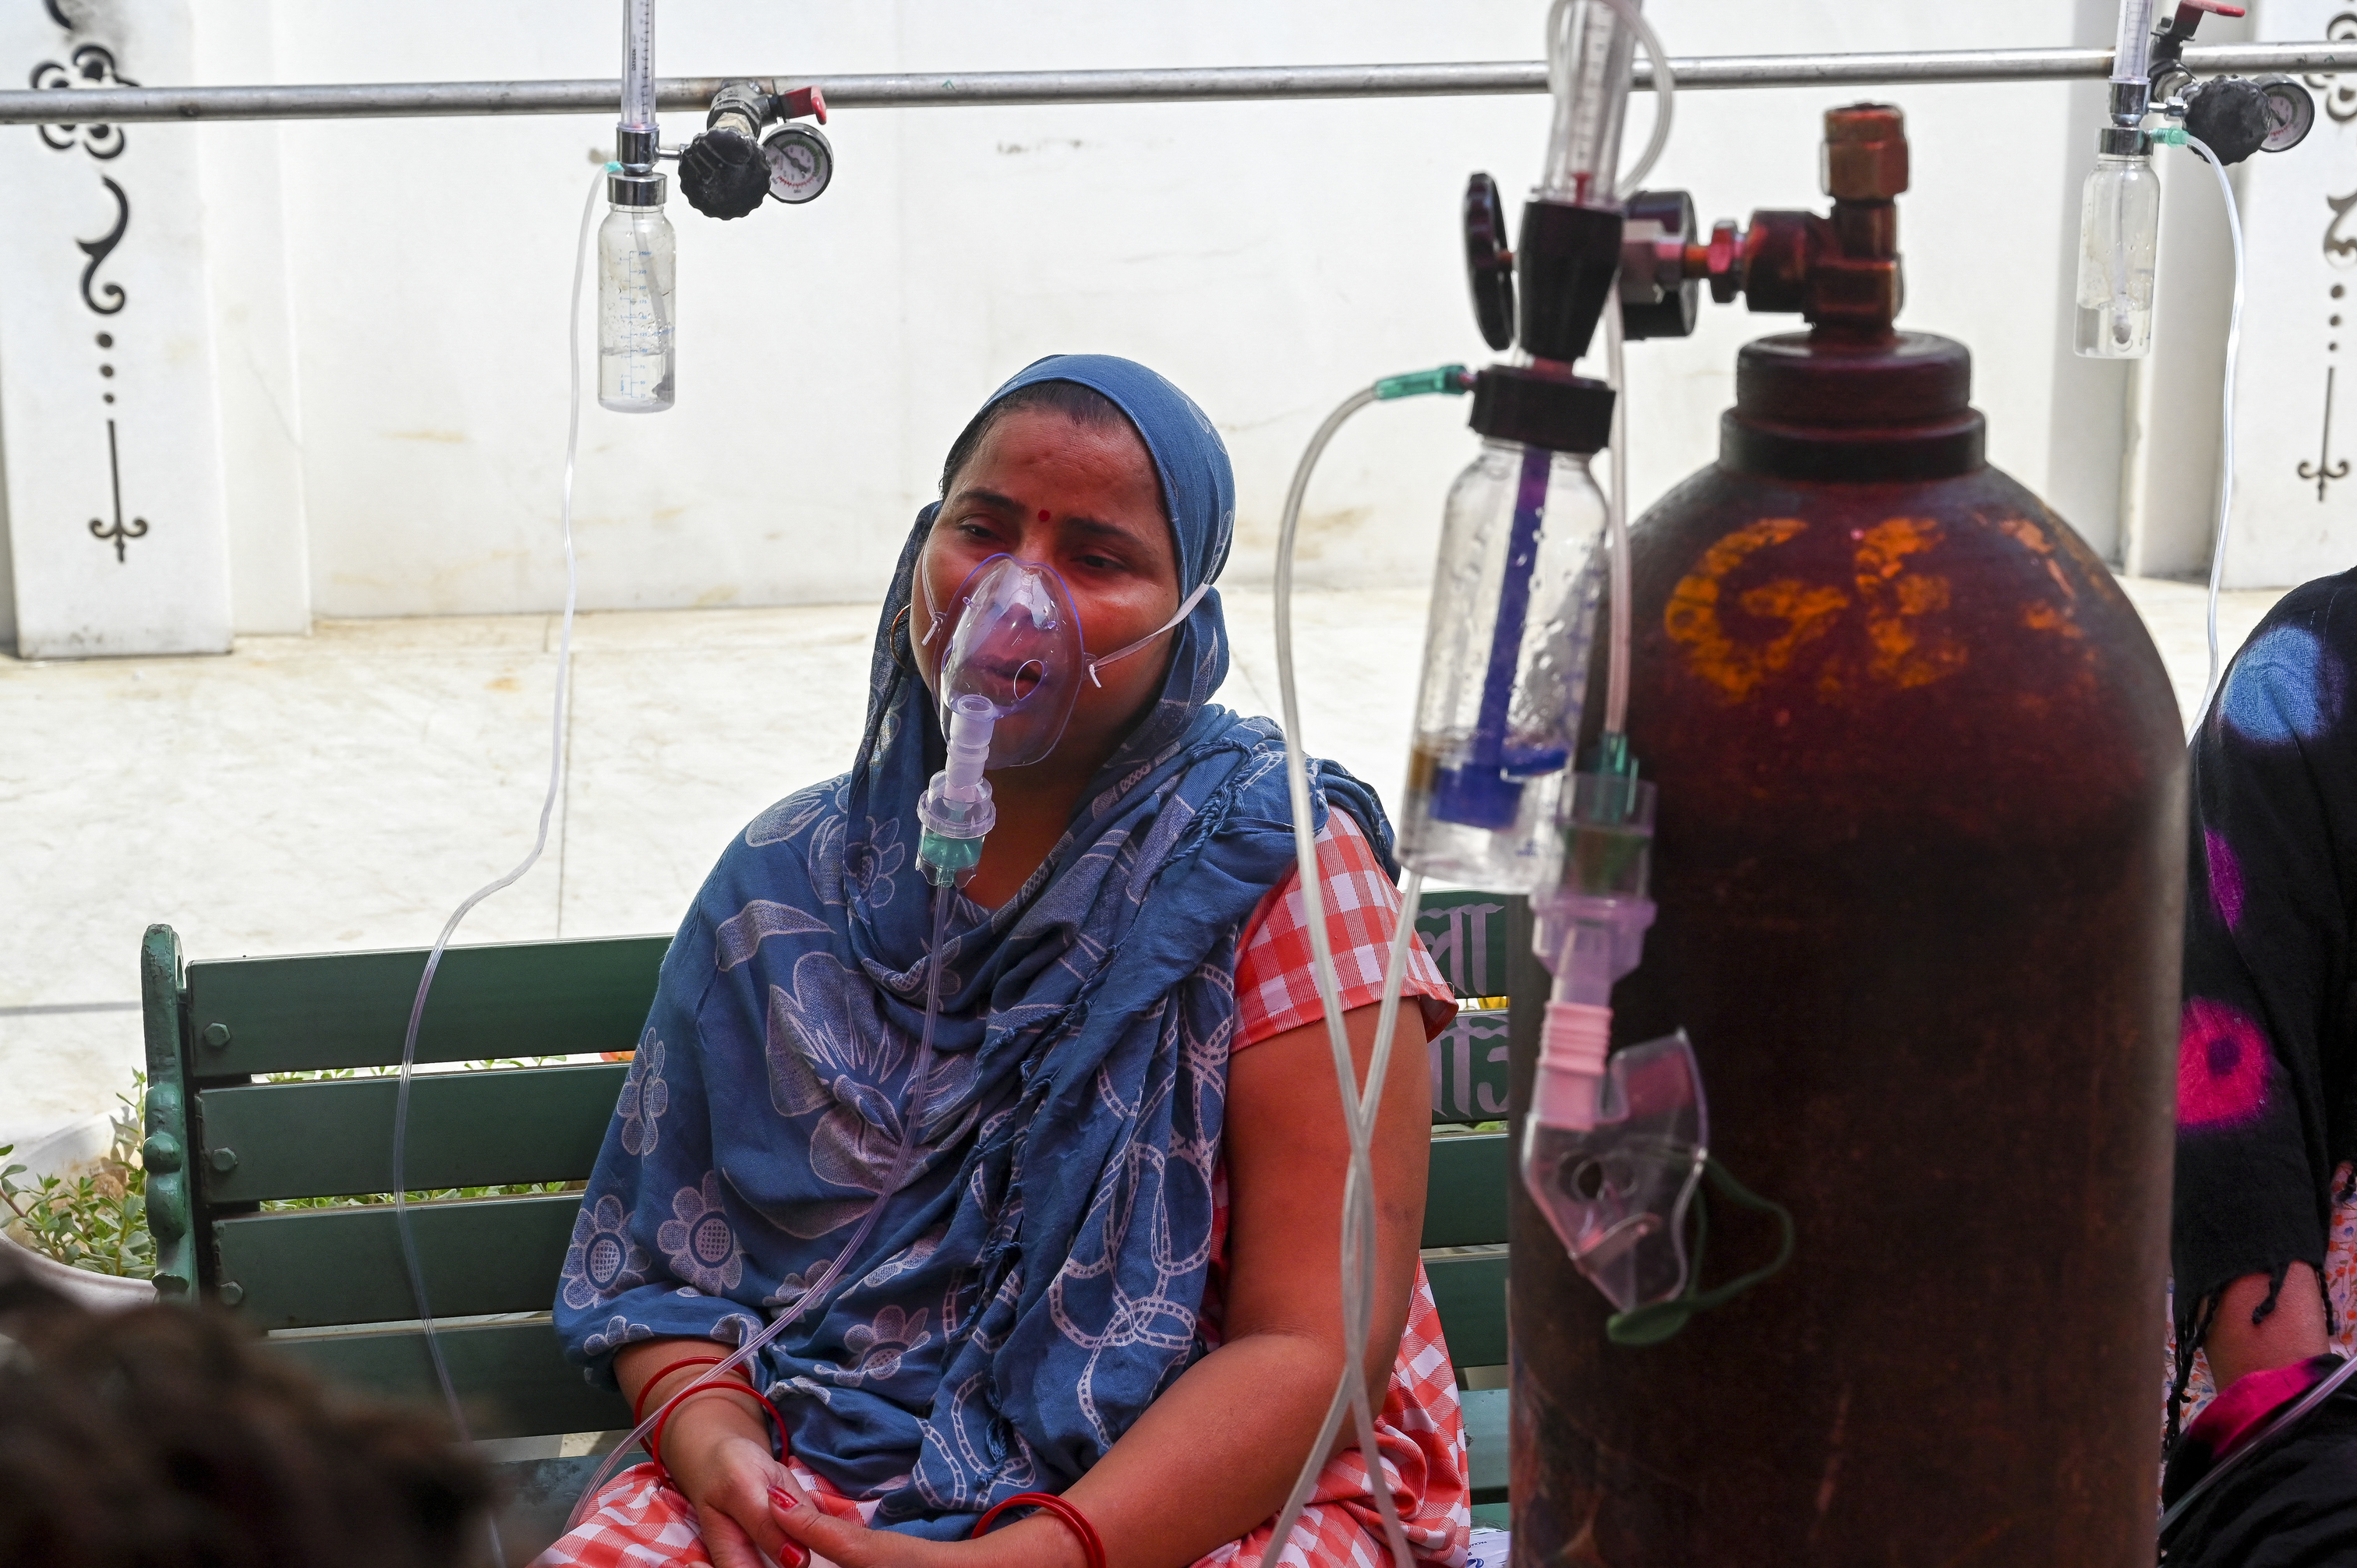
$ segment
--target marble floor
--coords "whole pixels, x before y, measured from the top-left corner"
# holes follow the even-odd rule
[[[167,921],[195,957],[425,945],[458,898],[513,865],[528,849],[547,773],[556,619],[537,616],[321,623],[310,637],[247,637],[224,658],[0,663],[0,1138],[41,1169],[84,1158],[102,1144],[104,1112],[142,1058],[135,953],[145,926]],[[544,855],[533,872],[477,909],[458,940],[481,941],[659,931],[673,927],[724,841],[772,800],[845,765],[859,736],[874,608],[833,607],[587,614],[577,619],[565,785]],[[1295,612],[1308,744],[1392,794],[1403,776],[1426,595],[1405,590],[1303,593]],[[2123,584],[2151,628],[2186,709],[2198,702],[2205,670],[2201,590],[2189,584],[2133,579]],[[1277,711],[1269,594],[1243,588],[1226,594],[1236,658],[1223,700],[1246,712]],[[2231,653],[2278,595],[2229,594],[2221,608],[2222,644]]]

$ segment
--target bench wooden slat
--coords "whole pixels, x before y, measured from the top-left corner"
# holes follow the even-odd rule
[[[404,1178],[409,1190],[586,1179],[594,1165],[628,1069],[623,1064],[595,1063],[564,1067],[414,1075]],[[391,1141],[398,1083],[392,1077],[222,1087],[204,1090],[197,1097],[203,1147],[196,1164],[207,1204],[390,1192],[393,1178]]]
[[[1507,1200],[1512,1165],[1510,1138],[1504,1133],[1433,1138],[1428,1170],[1428,1185],[1421,1245],[1426,1248],[1501,1245],[1508,1240]]]
[[[552,1325],[544,1320],[525,1323],[437,1326],[436,1338],[466,1409],[472,1436],[492,1438],[626,1429],[630,1424],[628,1403],[616,1392],[588,1385],[579,1369],[565,1362]],[[265,1340],[266,1347],[336,1385],[441,1408],[442,1396],[421,1330],[407,1328]]]
[[[265,1329],[403,1320],[413,1315],[410,1290],[389,1205],[251,1216],[217,1221],[221,1280],[240,1285],[242,1314]],[[460,1316],[545,1309],[567,1244],[579,1199],[565,1196],[414,1206],[410,1214],[431,1301],[437,1315]],[[1432,1142],[1424,1247],[1454,1247],[1503,1243],[1511,1142],[1503,1133],[1439,1138]]]
[[[417,1316],[391,1205],[300,1210],[219,1220],[215,1227],[221,1285],[237,1285],[239,1316],[263,1330],[406,1321]],[[576,1194],[412,1205],[409,1219],[430,1305],[437,1317],[546,1311],[550,1307],[580,1203]]]
[[[191,1065],[199,1079],[396,1064],[425,952],[403,950],[195,962],[187,967]],[[422,1063],[630,1050],[644,1026],[668,937],[640,937],[451,948],[444,956],[421,1027],[416,1059]],[[227,1043],[216,1047],[205,1039],[216,1024],[228,1029]]]
[[[1509,1391],[1502,1389],[1458,1391],[1468,1442],[1471,1504],[1505,1503],[1508,1491]]]
[[[1426,1259],[1425,1266],[1453,1365],[1458,1368],[1503,1364],[1507,1359],[1506,1300],[1507,1258],[1502,1251],[1493,1253]]]

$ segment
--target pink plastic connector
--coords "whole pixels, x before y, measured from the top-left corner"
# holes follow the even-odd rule
[[[1605,1074],[1612,1015],[1610,1007],[1576,1003],[1552,1002],[1547,1005],[1532,1109],[1533,1117],[1547,1126],[1579,1132],[1591,1131],[1598,1123],[1598,1090]]]

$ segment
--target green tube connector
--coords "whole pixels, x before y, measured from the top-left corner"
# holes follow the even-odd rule
[[[1472,388],[1472,377],[1463,364],[1450,364],[1433,369],[1383,378],[1374,383],[1374,395],[1381,402],[1414,396],[1434,394],[1461,395]]]
[[[1637,763],[1630,752],[1627,736],[1624,733],[1609,732],[1600,736],[1589,757],[1587,772],[1611,777],[1634,779],[1639,771]]]
[[[917,864],[927,878],[938,886],[962,886],[974,872],[982,852],[983,839],[952,837],[926,830],[921,833]]]
[[[2189,133],[2181,124],[2171,124],[2159,126],[2149,132],[2151,141],[2157,145],[2182,146],[2187,144]]]

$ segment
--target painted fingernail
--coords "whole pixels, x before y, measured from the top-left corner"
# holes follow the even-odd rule
[[[769,1497],[774,1508],[781,1511],[789,1511],[800,1506],[800,1500],[785,1488],[773,1487],[769,1489]]]

